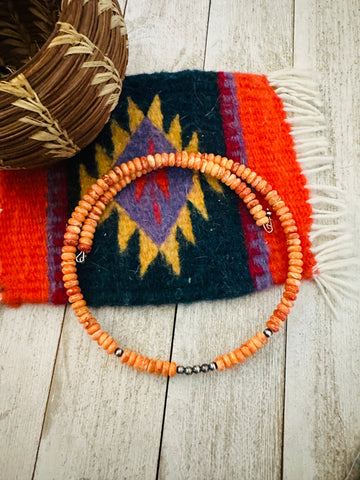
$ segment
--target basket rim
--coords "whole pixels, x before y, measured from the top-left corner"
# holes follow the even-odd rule
[[[23,65],[10,74],[3,78],[0,82],[8,82],[12,80],[21,74],[25,74],[29,68],[31,68],[41,57],[48,46],[56,35],[58,28],[57,26],[61,19],[63,12],[63,6],[61,1],[59,2],[60,6],[59,15],[57,20],[51,33],[47,39],[42,45],[40,49]]]

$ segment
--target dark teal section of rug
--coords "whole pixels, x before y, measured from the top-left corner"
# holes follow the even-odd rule
[[[130,240],[127,250],[120,255],[117,241],[118,227],[118,216],[115,211],[97,230],[94,240],[94,248],[83,265],[79,266],[79,279],[86,299],[92,306],[111,305],[134,305],[171,303],[222,298],[236,297],[250,293],[254,289],[248,267],[246,248],[242,248],[244,238],[237,206],[236,194],[218,194],[211,189],[206,180],[202,178],[201,183],[205,196],[209,219],[205,220],[194,207],[190,206],[196,244],[188,243],[179,229],[177,236],[182,267],[180,275],[174,275],[171,269],[159,254],[142,278],[140,274],[139,256],[139,233],[135,233]]]
[[[94,239],[94,246],[85,263],[79,267],[79,278],[84,296],[90,305],[136,305],[187,302],[198,300],[237,297],[254,291],[254,284],[249,270],[248,257],[237,196],[224,185],[212,184],[203,176],[194,178],[191,171],[173,168],[148,175],[128,186],[114,199],[110,216],[98,226]],[[131,76],[126,78],[118,107],[113,111],[111,119],[96,140],[68,163],[69,214],[79,200],[81,184],[87,176],[95,180],[103,172],[96,151],[102,146],[113,165],[137,156],[155,153],[165,144],[170,152],[179,149],[171,143],[178,132],[183,149],[196,137],[197,150],[225,155],[226,151],[219,97],[218,74],[213,72],[184,71],[174,74],[164,73]],[[126,145],[120,154],[114,154],[120,149],[114,143],[114,123]],[[161,109],[162,128],[155,125],[150,112],[156,108]],[[170,247],[162,248],[168,243],[175,247],[173,252]],[[151,254],[154,258],[149,263],[147,258]]]

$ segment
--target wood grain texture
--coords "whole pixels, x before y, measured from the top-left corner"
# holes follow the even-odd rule
[[[233,479],[245,476],[250,479],[323,480],[343,480],[360,446],[360,338],[358,334],[359,302],[344,300],[341,318],[335,320],[313,283],[306,282],[303,287],[286,329],[273,337],[263,351],[232,370],[188,377],[177,376],[169,381],[134,371],[103,352],[83,331],[69,309],[62,328],[63,307],[25,306],[16,310],[0,308],[0,480],[34,478],[38,480],[63,479]],[[332,150],[335,155],[334,173],[338,182],[346,192],[356,230],[354,249],[360,251],[360,161],[360,102],[358,93],[360,28],[359,1],[333,2],[326,0],[254,0],[232,0],[168,1],[124,0],[119,3],[126,14],[130,44],[129,74],[190,68],[266,73],[293,65],[317,71],[322,85]],[[176,320],[174,306],[141,308],[103,308],[94,312],[101,322],[123,345],[150,356],[168,357],[172,348],[172,359],[186,365],[211,361],[219,354],[233,349],[262,327],[281,294],[275,287],[269,291],[239,299],[178,306]]]
[[[218,479],[247,477],[267,479],[280,478],[281,466],[284,365],[284,330],[252,359],[228,371],[180,377],[170,382],[166,410],[159,478],[165,479],[208,478]],[[264,311],[271,309],[279,297],[279,289],[236,300],[198,303],[190,306],[178,306],[173,357],[184,365],[214,361],[217,355],[234,349],[264,326]]]
[[[161,71],[177,71],[185,69],[198,69],[203,67],[203,62],[206,39],[209,0],[199,0],[195,1],[185,0],[180,2],[164,0],[154,0],[150,2],[143,0],[128,0],[126,15],[130,45],[129,62],[127,74],[146,73]]]
[[[277,0],[272,2],[267,0],[257,0],[249,2],[245,0],[231,0],[225,2],[221,0],[212,0],[209,21],[209,31],[207,45],[207,53],[205,61],[205,70],[218,70],[258,73],[263,74],[291,66],[293,51],[292,47],[293,37],[293,4],[288,0]]]
[[[62,322],[63,313],[64,309],[43,305],[27,305],[17,309],[12,309],[1,306],[0,311],[0,479],[24,479],[31,478],[36,457],[48,395]]]
[[[170,383],[166,411],[159,478],[165,479],[202,478],[237,478],[241,477],[269,479],[280,478],[282,458],[282,428],[284,385],[285,338],[283,331],[255,358],[229,371],[208,376],[185,378]],[[205,69],[239,71],[256,71],[265,72],[280,68],[292,60],[292,9],[288,2],[254,2],[249,9],[249,3],[236,0],[225,2],[212,0],[210,11],[205,65]],[[264,327],[267,317],[281,297],[280,290],[273,290],[235,300],[222,302],[209,302],[188,306],[178,306],[173,354],[175,359],[190,365],[212,361],[220,354],[226,353],[240,346],[245,340]],[[269,12],[274,9],[281,12],[269,22]]]
[[[166,387],[166,379],[138,372],[121,363],[115,356],[109,356],[86,335],[69,308],[65,321],[48,404],[34,479],[56,479],[73,478],[99,479],[128,478],[134,479],[155,478]],[[169,357],[174,307],[167,306],[156,308],[105,308],[94,310],[95,315],[103,326],[126,346],[149,356]]]
[[[288,328],[286,382],[286,410],[284,428],[284,477],[294,479],[344,479],[360,447],[360,336],[353,333],[358,331],[360,307],[358,302],[345,299],[341,306],[339,318],[333,319],[330,311],[321,297],[317,294],[312,285],[305,284],[302,293],[307,300],[299,304],[301,323],[289,322]],[[335,157],[334,171],[338,184],[344,189],[350,212],[356,213],[350,220],[354,228],[354,251],[359,251],[360,218],[356,208],[359,204],[359,157],[360,133],[358,82],[360,74],[358,47],[360,40],[360,10],[358,1],[336,2],[305,0],[296,0],[295,7],[294,63],[297,68],[308,68],[318,73],[325,101],[324,107],[329,126],[330,147]],[[358,271],[354,270],[352,282],[357,284],[360,293]]]

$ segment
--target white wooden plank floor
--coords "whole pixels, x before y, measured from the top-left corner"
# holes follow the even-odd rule
[[[220,374],[167,380],[146,375],[121,366],[95,347],[78,327],[71,311],[59,307],[25,305],[17,310],[0,307],[0,479],[146,479],[274,479],[344,479],[360,447],[360,350],[359,301],[344,300],[339,318],[333,319],[329,309],[313,283],[306,283],[303,287],[286,329],[276,336],[265,350],[242,366]],[[324,96],[332,151],[335,156],[334,173],[339,184],[345,191],[353,216],[356,252],[359,248],[360,224],[360,94],[360,6],[358,0],[180,0],[124,0],[130,45],[129,74],[167,70],[196,69],[242,71],[265,73],[289,67],[310,68],[319,74]],[[235,300],[148,308],[102,308],[95,313],[116,337],[147,355],[172,356],[185,364],[213,358],[219,352],[228,350],[259,328],[279,297],[279,289]]]

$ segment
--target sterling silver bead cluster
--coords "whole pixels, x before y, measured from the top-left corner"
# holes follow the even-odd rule
[[[190,375],[195,374],[201,373],[206,373],[210,371],[213,371],[217,369],[217,365],[216,362],[213,362],[209,364],[202,364],[201,366],[197,365],[190,367],[192,366],[183,367],[185,366],[177,366],[177,373],[180,374]]]

